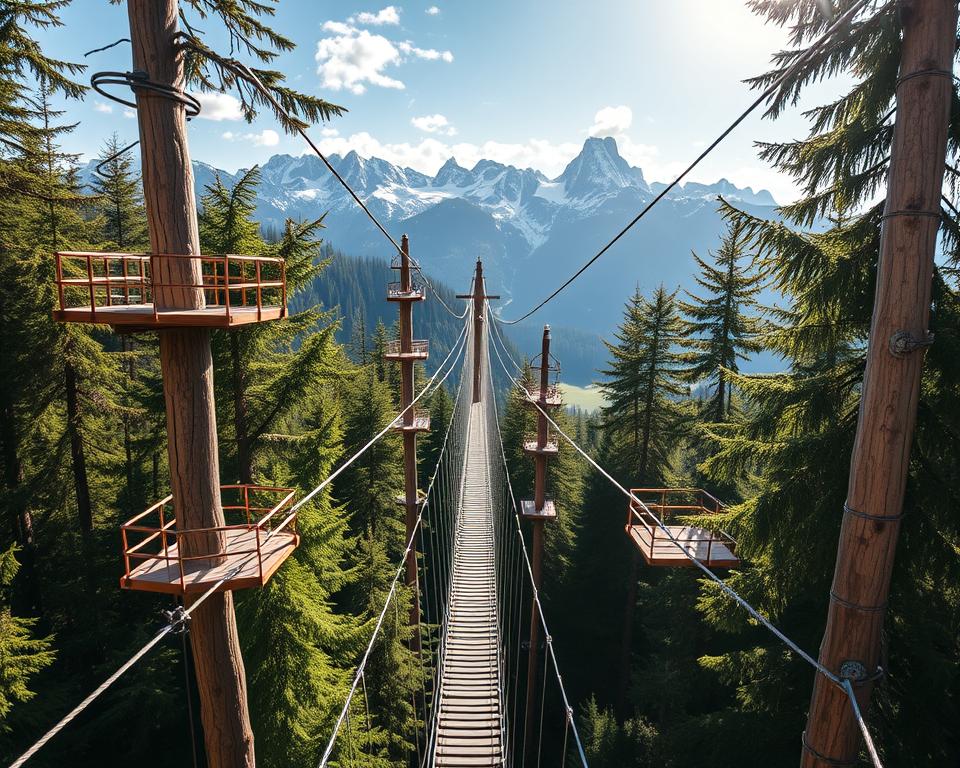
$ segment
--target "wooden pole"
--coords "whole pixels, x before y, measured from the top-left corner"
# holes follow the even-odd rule
[[[458,294],[457,298],[473,299],[473,310],[474,314],[473,319],[474,326],[473,333],[473,393],[472,402],[477,403],[481,401],[482,395],[482,356],[484,313],[484,302],[488,299],[498,299],[500,295],[486,295],[484,282],[482,262],[478,257],[473,284],[473,290],[471,294]]]
[[[534,455],[535,471],[534,507],[537,514],[542,516],[546,500],[546,479],[547,457],[543,450],[547,446],[548,424],[544,411],[547,407],[547,395],[549,383],[550,349],[551,336],[549,325],[545,325],[542,338],[539,391],[539,405],[541,410],[537,410],[537,442],[538,452]],[[525,737],[524,742],[528,761],[537,759],[533,741],[533,734],[537,716],[536,692],[539,675],[539,657],[540,618],[536,602],[531,608],[526,697]],[[544,548],[544,517],[533,518],[531,568],[535,589],[538,595],[542,585],[542,567]]]
[[[888,190],[882,226],[876,292],[857,429],[826,628],[820,651],[820,663],[834,674],[852,681],[861,709],[866,710],[880,661],[881,636],[902,507],[921,378],[922,350],[928,340],[928,324],[952,88],[952,67],[957,27],[957,0],[906,0],[900,5],[903,32]],[[855,765],[861,735],[847,695],[821,673],[816,675],[801,761],[803,768]]]
[[[401,408],[405,409],[412,403],[414,395],[414,359],[409,356],[413,351],[413,301],[400,301],[399,306],[400,334],[400,350],[403,355],[400,362],[401,378]],[[411,541],[418,514],[417,440],[414,429],[406,429],[403,433],[406,541]],[[418,653],[421,646],[420,629],[420,613],[417,560],[417,544],[415,538],[406,559],[406,585],[414,592],[410,610],[410,624],[414,629],[411,646]],[[400,273],[401,291],[405,293],[412,291],[412,284],[408,237],[404,234],[401,241],[401,266]],[[414,409],[410,408],[404,412],[403,425],[411,428],[414,423]]]
[[[179,529],[223,526],[225,517],[221,506],[212,360],[209,332],[199,327],[159,331],[159,341],[167,420],[170,477]],[[245,676],[234,614],[232,593],[214,594],[192,614],[190,633],[199,693],[209,768],[255,767],[254,744],[247,706]],[[136,93],[142,160],[142,175],[152,254],[200,255],[194,191],[183,104],[143,89]],[[183,59],[173,46],[178,27],[178,0],[128,0],[134,68],[145,72],[150,79],[182,89],[184,85]],[[153,259],[154,281],[200,285],[199,263],[194,259]],[[203,307],[203,293],[201,289],[163,288],[153,291],[157,309]],[[220,535],[185,537],[182,543],[185,554],[218,554],[224,549]]]

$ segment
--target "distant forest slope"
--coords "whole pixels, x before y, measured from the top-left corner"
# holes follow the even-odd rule
[[[310,286],[291,300],[291,311],[296,312],[317,303],[328,309],[336,309],[341,324],[337,334],[338,341],[345,344],[358,337],[358,330],[362,325],[369,339],[381,320],[389,329],[397,320],[397,308],[386,300],[386,283],[398,279],[398,273],[391,269],[389,259],[352,256],[326,244],[323,257],[331,263]],[[596,379],[598,368],[604,360],[604,348],[599,335],[569,327],[553,327],[553,352],[561,362],[563,380],[585,387]],[[416,338],[428,338],[431,342],[431,356],[427,366],[430,371],[443,359],[460,332],[460,321],[447,312],[437,299],[428,291],[427,300],[416,306],[414,317],[414,333]],[[532,357],[539,352],[543,326],[531,322],[505,329],[506,338],[517,349],[517,357]],[[459,313],[463,307],[463,301],[455,298],[456,292],[470,289],[467,285],[454,289],[428,273],[431,284],[438,290],[449,307]],[[496,286],[488,286],[492,292]]]

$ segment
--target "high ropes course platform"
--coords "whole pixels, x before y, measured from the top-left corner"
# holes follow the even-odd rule
[[[563,405],[547,326],[539,353],[525,366],[515,361],[499,329],[529,319],[597,261],[700,163],[734,128],[783,86],[788,76],[821,51],[868,2],[856,0],[690,164],[643,207],[634,218],[551,294],[516,319],[504,320],[491,311],[480,260],[462,314],[452,309],[411,257],[406,235],[398,243],[277,98],[248,65],[216,54],[189,34],[180,33],[179,48],[212,58],[224,78],[248,88],[306,142],[389,243],[400,278],[387,287],[387,300],[398,305],[399,337],[388,344],[383,357],[400,368],[400,412],[318,485],[295,501],[297,488],[220,484],[209,334],[288,317],[286,271],[282,258],[204,253],[189,239],[192,190],[183,116],[196,116],[201,106],[175,83],[150,80],[144,72],[97,72],[90,85],[168,130],[144,130],[143,159],[159,177],[145,187],[145,202],[165,246],[146,254],[63,252],[55,254],[56,321],[108,325],[126,332],[162,332],[170,354],[160,356],[167,401],[171,494],[121,526],[124,589],[172,594],[181,601],[154,636],[9,766],[20,768],[168,636],[189,632],[204,725],[210,768],[256,765],[232,604],[232,590],[264,586],[301,542],[296,513],[381,439],[394,432],[403,442],[405,545],[392,581],[319,760],[319,768],[395,765],[452,768],[495,766],[588,765],[540,597],[545,527],[563,513],[546,493],[547,463],[564,446],[623,494],[627,511],[625,533],[648,566],[692,567],[816,672],[815,701],[802,742],[804,768],[854,764],[830,755],[855,755],[861,738],[874,768],[882,765],[860,708],[883,669],[849,657],[837,667],[806,653],[714,571],[742,565],[736,541],[720,529],[724,504],[703,489],[627,488],[572,439],[550,414]],[[409,628],[409,654],[419,669],[406,726],[371,707],[367,680],[376,646],[403,621]],[[510,388],[536,416],[537,430],[517,446],[535,465],[534,498],[518,499],[513,490],[501,430],[490,350],[502,367],[501,393]],[[459,337],[416,395],[414,366],[430,357],[430,341],[413,337],[413,307],[429,293],[463,325]],[[132,25],[152,31],[132,37],[134,47],[152,46],[173,61],[149,2],[130,3]],[[417,436],[431,431],[444,435],[426,489],[418,489]],[[435,425],[418,404],[448,381],[456,394],[448,423]],[[854,531],[900,518],[867,514],[844,505],[844,513],[863,518]],[[838,605],[869,612],[871,622],[882,621],[882,613],[831,593]],[[104,85],[131,87],[136,104],[103,90]],[[951,75],[948,70],[919,69],[899,81],[922,75]],[[944,49],[947,65],[954,48],[951,36]],[[410,603],[409,617],[399,616],[400,605]],[[190,386],[205,381],[206,393]]]

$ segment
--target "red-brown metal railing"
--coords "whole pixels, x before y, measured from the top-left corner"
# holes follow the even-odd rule
[[[707,555],[704,562],[711,562],[714,543],[724,545],[735,557],[738,544],[734,538],[721,529],[709,529],[706,534],[699,531],[692,535],[675,536],[672,540],[657,523],[655,517],[665,526],[669,526],[672,517],[700,517],[721,514],[726,508],[716,497],[701,488],[638,488],[630,490],[631,498],[628,507],[626,528],[641,527],[649,534],[649,558],[654,559],[654,549],[657,541],[683,543],[707,544]]]
[[[260,321],[264,309],[279,308],[282,316],[286,314],[286,280],[284,259],[274,257],[221,254],[217,255],[143,254],[66,251],[56,253],[56,283],[60,310],[88,309],[95,321],[98,309],[120,306],[143,306],[157,322],[159,315],[155,297],[159,289],[173,288],[202,290],[206,308],[222,308],[228,318],[238,309],[255,309]],[[159,279],[159,263],[165,259],[184,259],[196,262],[200,268],[200,283],[182,283]],[[89,303],[85,306],[77,303],[78,297]]]
[[[409,290],[404,289],[401,282],[396,281],[388,283],[387,290],[388,299],[399,297],[423,297],[425,289],[423,285],[415,281],[411,281],[411,286]]]
[[[259,582],[264,582],[262,544],[272,535],[284,530],[296,535],[297,512],[292,511],[278,523],[276,519],[283,511],[291,507],[296,490],[282,487],[234,484],[221,486],[221,492],[238,492],[240,501],[236,503],[223,503],[225,516],[241,515],[243,523],[204,528],[182,529],[176,527],[176,516],[166,512],[173,504],[173,496],[169,495],[121,525],[125,577],[128,582],[132,575],[131,560],[137,563],[152,560],[165,562],[167,580],[171,580],[171,568],[177,568],[175,575],[183,592],[186,588],[184,562],[240,557],[256,554]],[[255,544],[254,548],[236,549],[228,548],[201,554],[185,555],[183,551],[183,538],[189,536],[201,541],[204,534],[226,533],[232,531],[250,531],[254,533]],[[261,494],[279,496],[279,501],[267,506],[257,503]],[[159,539],[159,550],[154,552],[143,551],[146,545]],[[140,540],[131,545],[131,534],[143,535]],[[150,524],[149,519],[155,514],[157,519],[156,524]]]
[[[413,340],[411,344],[411,349],[408,353],[404,353],[401,348],[401,340],[390,340],[385,343],[384,354],[390,356],[394,356],[404,354],[412,354],[418,356],[428,356],[429,352],[429,340]]]

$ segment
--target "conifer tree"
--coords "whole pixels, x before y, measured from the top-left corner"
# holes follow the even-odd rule
[[[339,366],[341,355],[333,350],[333,326],[328,315],[311,306],[284,320],[254,324],[217,335],[215,346],[217,368],[230,371],[217,382],[222,395],[220,406],[231,408],[237,477],[241,483],[253,483],[256,454],[264,439],[316,384],[317,380],[333,375]],[[300,223],[287,222],[282,239],[271,249],[261,238],[258,224],[252,219],[260,176],[258,167],[246,172],[231,189],[227,189],[218,176],[202,200],[200,219],[201,246],[208,252],[259,255],[274,253],[285,260],[288,293],[292,298],[320,273],[325,264],[318,259],[322,242],[316,237],[323,220]]]
[[[652,485],[662,483],[670,469],[672,449],[683,430],[685,419],[684,411],[677,399],[689,391],[681,382],[681,356],[676,350],[680,325],[676,302],[676,292],[670,293],[661,285],[648,300],[637,290],[626,306],[623,322],[615,334],[616,343],[605,342],[611,356],[610,366],[600,373],[605,377],[600,386],[607,401],[602,428],[616,441],[620,454],[615,466],[631,476],[634,482]]]
[[[713,390],[701,410],[703,419],[717,423],[729,420],[733,411],[733,396],[728,379],[728,373],[738,373],[740,361],[748,359],[748,353],[760,351],[760,344],[756,337],[760,329],[758,319],[748,314],[760,289],[760,275],[748,273],[748,267],[741,263],[744,257],[743,224],[733,221],[729,225],[711,264],[693,253],[701,273],[694,279],[707,294],[704,298],[687,291],[690,301],[680,301],[680,309],[685,317],[681,332],[685,338],[683,343],[690,351],[684,354],[683,361],[687,366],[683,372],[684,378],[692,384],[704,383]]]
[[[143,206],[140,176],[133,170],[133,159],[120,143],[117,134],[113,133],[106,142],[98,158],[102,166],[93,180],[92,189],[97,198],[96,207],[104,222],[103,237],[121,251],[143,248],[147,246],[147,228],[146,215]]]
[[[54,661],[51,638],[38,638],[34,636],[37,622],[36,618],[20,618],[12,615],[6,594],[20,566],[15,556],[15,548],[11,547],[0,555],[0,655],[0,732],[9,730],[8,719],[14,704],[27,701],[37,695],[30,689],[31,679],[42,670]]]

